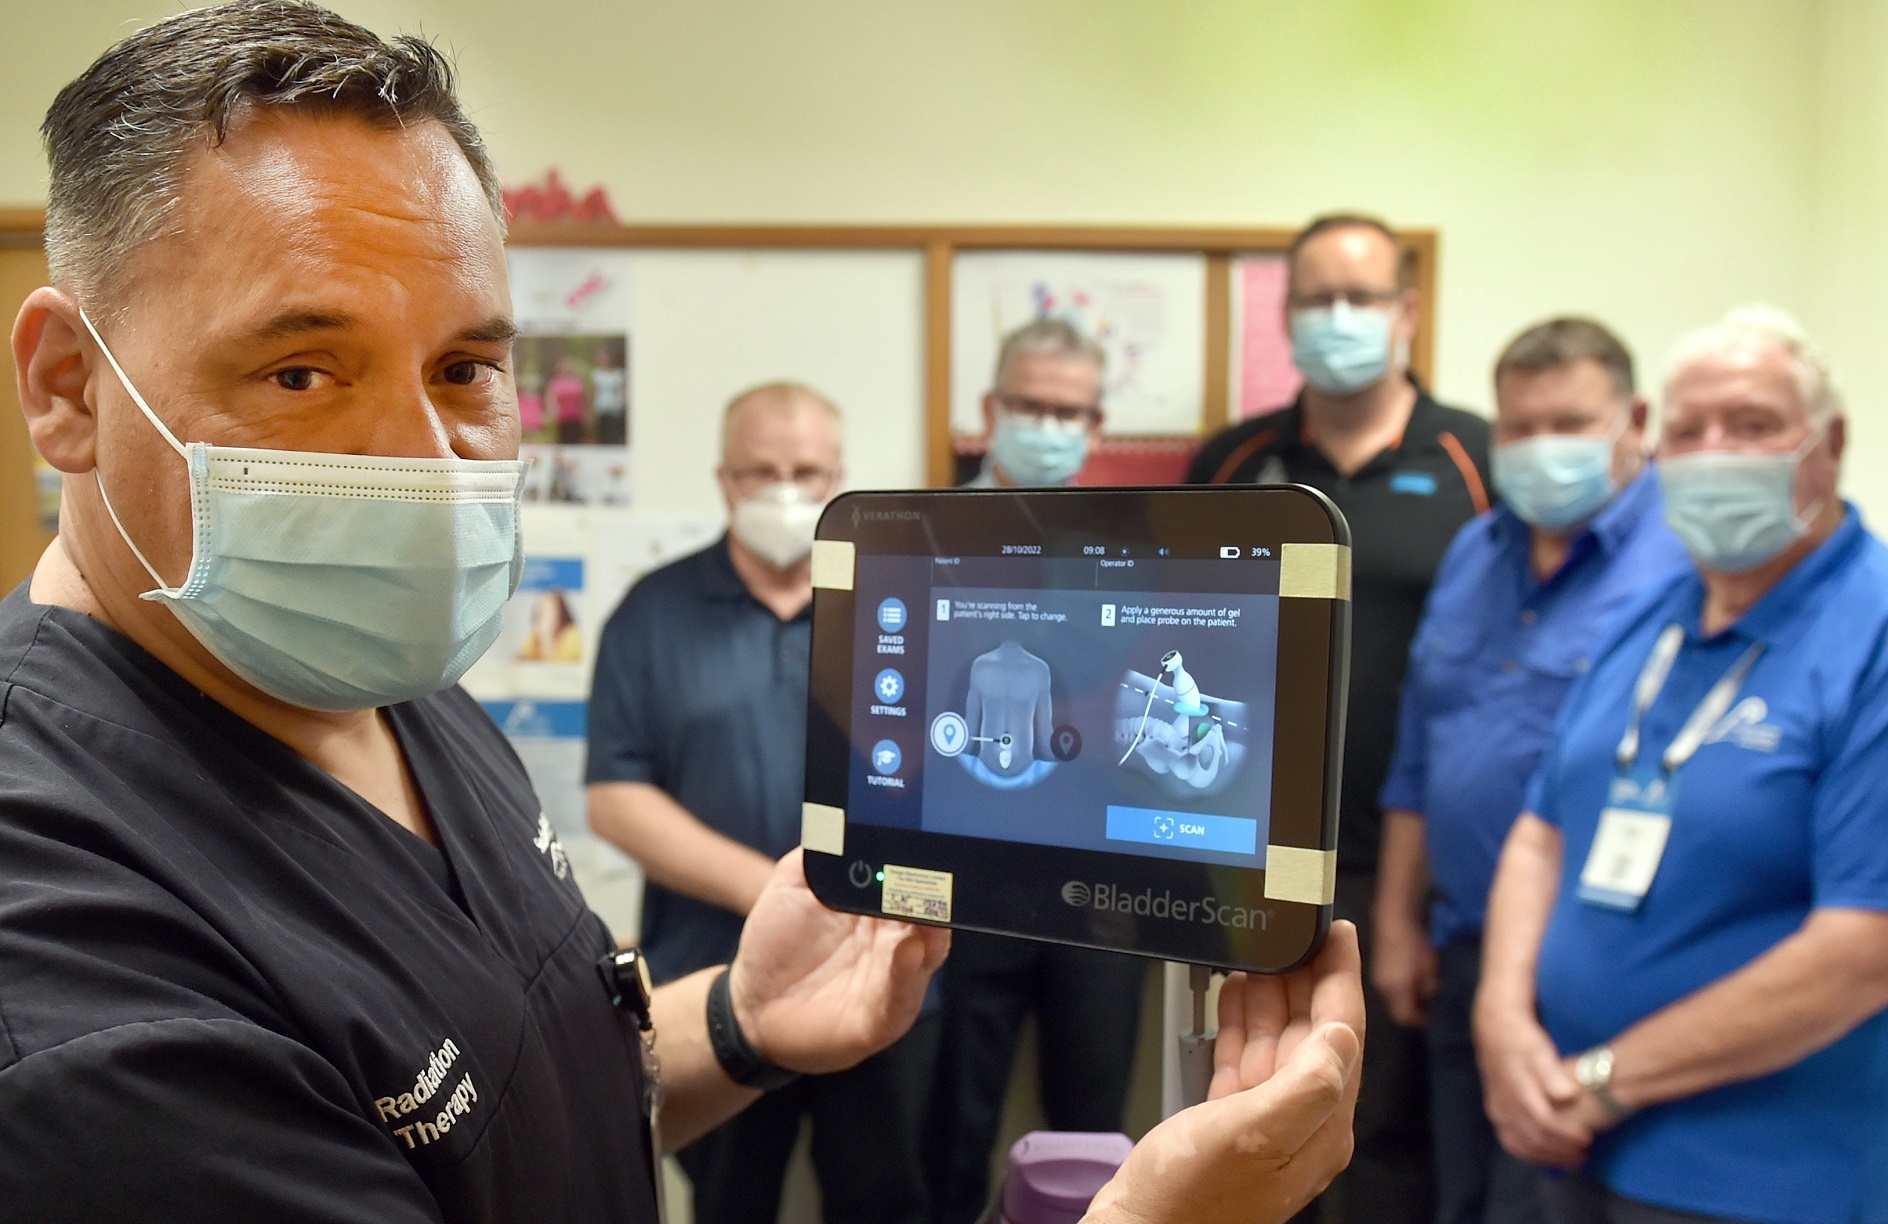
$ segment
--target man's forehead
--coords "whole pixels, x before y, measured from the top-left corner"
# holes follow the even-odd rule
[[[1100,372],[1093,360],[1077,354],[1066,353],[1025,352],[1014,355],[1004,370],[1004,384],[1010,388],[1024,383],[1061,384],[1079,383],[1090,387],[1099,387]]]
[[[203,148],[190,160],[178,188],[176,231],[133,259],[133,278],[154,281],[167,300],[194,282],[219,282],[220,301],[319,287],[324,280],[362,278],[436,292],[449,285],[489,296],[504,287],[502,235],[475,173],[443,126],[429,121],[406,128],[381,128],[352,117],[305,110],[253,111],[238,117],[223,144]]]
[[[1396,273],[1399,256],[1394,243],[1377,229],[1365,225],[1343,225],[1315,234],[1301,246],[1293,272],[1301,278],[1323,274],[1382,274],[1393,278]]]
[[[1668,381],[1667,398],[1671,408],[1681,411],[1691,407],[1731,407],[1763,403],[1800,411],[1803,407],[1788,356],[1777,346],[1756,339],[1695,356],[1674,371]]]

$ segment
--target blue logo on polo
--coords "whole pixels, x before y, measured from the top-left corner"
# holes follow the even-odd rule
[[[1393,473],[1390,484],[1392,492],[1422,496],[1432,496],[1436,493],[1438,486],[1436,478],[1433,474],[1421,471],[1407,470]]]

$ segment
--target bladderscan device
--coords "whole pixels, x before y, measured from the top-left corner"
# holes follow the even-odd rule
[[[808,882],[828,907],[1236,969],[1285,972],[1314,956],[1328,928],[1332,906],[1350,611],[1350,532],[1339,510],[1318,492],[1297,485],[1176,489],[1019,490],[853,493],[834,500],[820,521],[812,558],[814,592],[803,836]]]

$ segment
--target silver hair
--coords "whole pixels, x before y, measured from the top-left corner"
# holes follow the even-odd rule
[[[1783,353],[1789,361],[1798,394],[1811,427],[1821,427],[1844,410],[1841,391],[1837,378],[1819,347],[1793,317],[1778,308],[1753,304],[1733,310],[1717,323],[1687,333],[1674,347],[1667,360],[1664,384],[1668,392],[1674,377],[1692,363],[1753,341],[1770,344]]]
[[[1085,360],[1095,365],[1098,385],[1106,368],[1106,353],[1095,340],[1070,322],[1060,318],[1044,317],[1017,328],[1004,337],[999,351],[994,374],[994,385],[1000,387],[1014,362],[1023,355],[1044,355]]]
[[[51,169],[45,235],[54,282],[85,297],[95,297],[133,250],[174,227],[179,193],[191,156],[223,142],[231,124],[248,108],[298,108],[312,113],[340,115],[393,129],[436,120],[455,139],[503,226],[499,181],[479,135],[456,100],[453,67],[439,50],[421,38],[387,40],[307,0],[235,0],[161,20],[115,44],[57,95],[41,127]]]

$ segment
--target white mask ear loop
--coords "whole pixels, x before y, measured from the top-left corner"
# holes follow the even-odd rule
[[[132,383],[85,312],[81,307],[80,318],[111,366],[121,384],[145,416],[175,451],[187,458],[188,452],[164,423],[153,411]],[[103,503],[121,538],[162,592],[172,590],[134,542],[111,505],[103,479],[95,475],[97,486]]]

